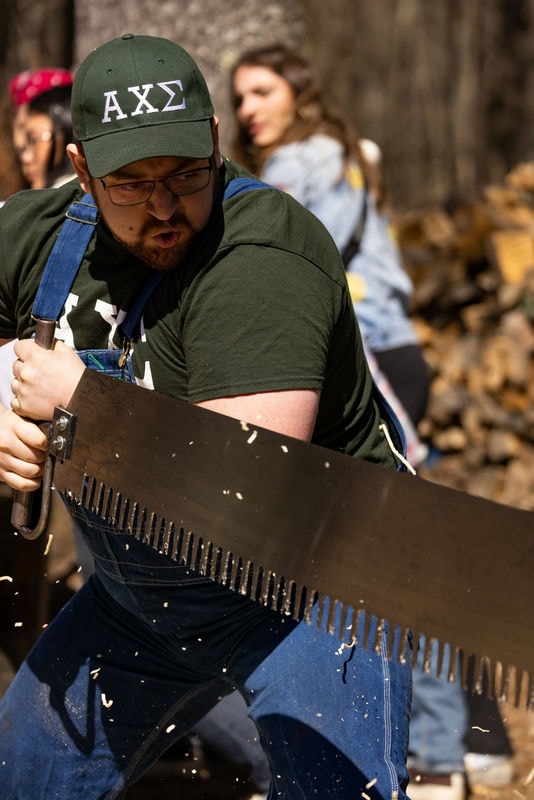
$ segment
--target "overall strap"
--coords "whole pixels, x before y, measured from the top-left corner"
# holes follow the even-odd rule
[[[257,178],[249,177],[238,177],[230,180],[225,188],[223,196],[223,201],[243,192],[259,189],[275,188]]]
[[[32,313],[34,317],[52,320],[57,320],[80,265],[99,217],[98,210],[91,195],[86,193],[80,201],[72,203],[67,211],[65,220],[59,233],[46,265],[33,306]]]
[[[72,203],[67,211],[65,221],[59,233],[46,265],[33,306],[32,313],[35,318],[57,320],[81,263],[99,217],[98,210],[91,195],[86,193],[80,201]],[[156,287],[165,275],[165,271],[154,271],[148,278],[120,327],[126,339],[131,339],[140,320],[145,304]],[[224,191],[223,201],[243,192],[263,188],[273,188],[256,178],[243,177],[230,180]]]
[[[160,282],[166,276],[166,271],[154,271],[149,277],[145,283],[135,301],[129,310],[124,320],[120,326],[120,329],[127,341],[131,341],[141,318],[146,303],[152,293]],[[224,190],[223,197],[224,201],[244,192],[258,189],[269,188],[273,188],[269,184],[252,177],[233,178],[229,181]]]
[[[167,273],[165,270],[153,270],[143,285],[134,302],[128,311],[124,320],[119,326],[120,330],[127,342],[131,342],[132,338],[141,319],[142,314],[147,301],[157,286]]]

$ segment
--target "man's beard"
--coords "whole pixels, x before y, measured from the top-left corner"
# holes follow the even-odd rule
[[[170,271],[179,267],[185,260],[192,247],[192,241],[189,239],[178,247],[166,249],[153,246],[149,247],[144,245],[143,242],[133,243],[128,243],[115,236],[116,240],[121,244],[124,249],[151,268],[157,270]]]
[[[113,235],[123,248],[152,269],[170,271],[179,267],[187,258],[193,247],[198,235],[188,224],[184,224],[184,219],[176,217],[163,226],[152,223],[147,224],[138,234],[135,242],[129,242],[124,240],[114,232]],[[161,232],[161,228],[180,232],[180,240],[175,246],[168,248],[160,247],[150,239]]]

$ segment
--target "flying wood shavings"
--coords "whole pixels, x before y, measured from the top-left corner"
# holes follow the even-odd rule
[[[364,792],[362,790],[361,794],[361,798],[362,796],[363,800],[371,800],[370,796]]]
[[[281,445],[281,449],[283,451],[281,452],[288,453],[288,447],[285,445]]]
[[[336,655],[342,655],[343,650],[348,649],[353,649],[356,643],[356,642],[355,638],[351,642],[347,643],[343,642],[341,643],[339,648],[335,652]]]
[[[235,495],[238,500],[243,500],[243,496],[240,492],[236,492]]]
[[[53,538],[53,534],[51,532],[48,537],[47,543],[44,551],[44,555],[47,556],[49,553]]]
[[[0,576],[0,581],[7,581],[11,583],[13,582],[13,578],[12,577],[8,575],[3,575],[5,576]]]
[[[243,420],[241,422],[240,420],[241,429],[246,432],[248,432],[249,428],[247,422]]]
[[[366,784],[365,788],[368,789],[372,788],[377,782],[377,778],[376,777],[370,781]]]
[[[171,733],[176,727],[176,725],[174,724],[170,724],[166,729],[166,733]]]
[[[101,699],[102,705],[106,708],[110,708],[113,704],[113,700],[111,699],[107,700],[105,693],[101,693]]]
[[[490,733],[490,729],[485,729],[479,726],[472,726],[472,730],[477,730],[482,733]]]
[[[98,676],[101,668],[99,667],[90,671],[90,674],[93,680],[97,680],[96,679]]]
[[[524,786],[528,786],[534,779],[534,769],[533,767],[527,776],[524,780],[523,784]]]
[[[247,444],[252,444],[255,440],[257,438],[258,434],[257,430],[254,430],[247,440]]]

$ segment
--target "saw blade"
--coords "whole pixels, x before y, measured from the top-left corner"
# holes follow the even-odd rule
[[[426,642],[425,662],[428,669],[433,640],[439,642],[438,672],[454,680],[458,651],[463,653],[462,683],[478,690],[484,681],[488,692],[520,705],[532,705],[531,677],[534,666],[534,645],[529,634],[534,592],[531,574],[534,552],[533,515],[297,440],[86,370],[68,410],[77,416],[70,457],[55,464],[55,487],[71,502],[78,503],[179,562],[267,606],[294,617],[310,619],[312,603],[324,611],[323,624],[338,637],[356,637],[361,612],[378,620],[364,646],[377,645],[385,620],[403,636],[390,636],[390,651],[400,658],[406,657],[403,641],[408,630]]]

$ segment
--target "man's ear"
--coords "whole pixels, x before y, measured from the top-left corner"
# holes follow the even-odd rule
[[[211,120],[211,125],[214,148],[213,154],[216,166],[219,167],[221,166],[223,160],[220,152],[219,143],[219,133],[218,129],[219,121],[217,117],[213,116]]]
[[[91,191],[91,177],[88,170],[86,160],[81,146],[73,143],[69,143],[66,149],[74,170],[78,178],[80,185],[85,192],[90,193]]]

